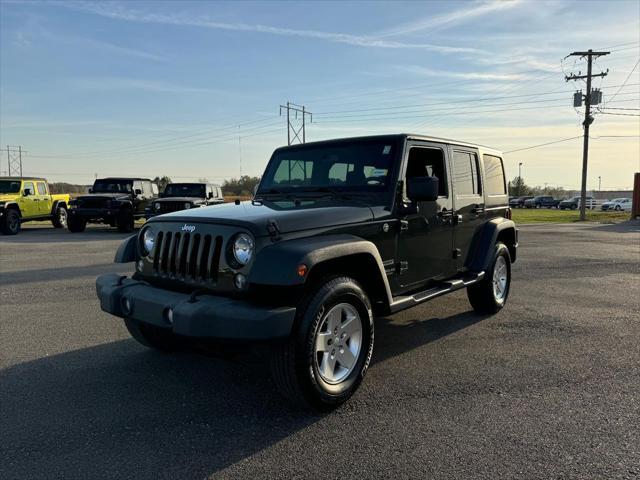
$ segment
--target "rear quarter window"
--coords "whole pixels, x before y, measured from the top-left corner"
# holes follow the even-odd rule
[[[484,180],[485,190],[488,195],[504,195],[507,193],[503,162],[501,158],[493,155],[484,154],[483,157],[485,179]]]

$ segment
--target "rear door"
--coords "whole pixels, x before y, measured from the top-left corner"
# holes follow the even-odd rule
[[[455,211],[457,222],[454,233],[454,242],[456,267],[459,271],[463,269],[466,262],[475,233],[485,223],[485,204],[482,186],[479,151],[475,148],[450,145],[453,192],[453,207]]]
[[[36,193],[39,200],[38,204],[39,214],[43,216],[50,215],[52,206],[51,202],[51,198],[48,191],[46,182],[38,181],[36,184]]]

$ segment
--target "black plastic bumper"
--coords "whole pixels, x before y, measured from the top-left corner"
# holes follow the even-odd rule
[[[193,298],[189,295],[153,287],[145,283],[114,274],[106,274],[97,278],[96,287],[102,310],[118,317],[131,319],[171,330],[177,334],[189,337],[225,340],[266,340],[287,337],[292,330],[296,308],[290,307],[266,307],[235,299],[205,294]]]

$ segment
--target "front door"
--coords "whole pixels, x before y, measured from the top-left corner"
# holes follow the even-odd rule
[[[447,146],[442,144],[422,142],[412,142],[408,144],[405,163],[404,184],[408,178],[414,177],[435,176],[439,181],[439,195],[436,201],[419,202],[414,206],[405,198],[406,206],[401,214],[401,225],[398,240],[398,261],[397,267],[400,288],[405,291],[418,288],[433,280],[441,280],[450,276],[456,271],[452,255],[453,241],[452,202],[447,163]]]
[[[483,195],[478,151],[475,149],[455,146],[451,146],[452,172],[454,199],[454,206],[458,221],[456,226],[454,242],[455,246],[456,266],[458,270],[463,270],[469,254],[469,250],[475,234],[483,226],[485,219],[485,204]]]
[[[18,201],[21,213],[23,218],[31,218],[39,216],[39,201],[35,187],[35,183],[31,181],[25,181],[22,185],[21,195]],[[28,195],[24,194],[28,191]]]

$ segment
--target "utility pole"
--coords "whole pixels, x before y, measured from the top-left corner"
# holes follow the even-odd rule
[[[292,145],[296,139],[298,143],[305,143],[306,139],[306,117],[309,116],[311,123],[312,121],[312,113],[306,110],[305,106],[299,105],[289,102],[285,105],[280,105],[280,115],[282,115],[283,110],[286,110],[287,126],[287,144]],[[292,121],[292,112],[294,117],[297,121],[299,113],[301,117],[301,126],[296,126]]]
[[[7,170],[8,176],[22,177],[23,172],[22,165],[22,154],[27,152],[23,151],[21,146],[13,146],[7,145],[7,164],[8,168]]]
[[[600,193],[601,189],[601,176],[598,176],[598,183],[599,187],[598,190]]]
[[[565,81],[586,79],[585,111],[585,115],[583,123],[584,130],[581,192],[580,221],[586,220],[586,199],[587,177],[588,152],[589,142],[589,128],[594,119],[591,115],[591,105],[599,103],[599,96],[593,92],[591,86],[592,78],[597,77],[603,77],[607,75],[609,71],[596,74],[592,74],[592,58],[607,55],[611,52],[595,52],[591,49],[585,52],[573,52],[567,56],[587,57],[587,75],[573,74],[565,77]],[[596,103],[591,101],[596,99]]]

